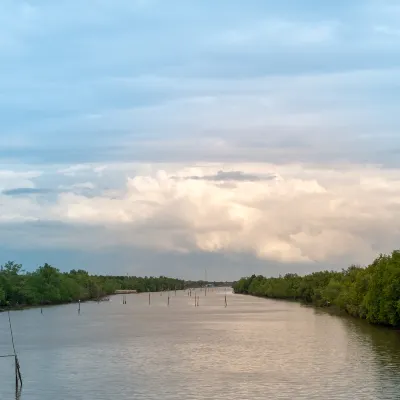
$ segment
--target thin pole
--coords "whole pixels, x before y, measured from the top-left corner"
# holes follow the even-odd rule
[[[22,377],[21,377],[19,364],[15,348],[15,346],[12,328],[11,319],[9,310],[8,309],[8,314],[9,324],[12,342],[13,350],[14,354],[15,366],[16,388],[17,391],[18,389],[19,381],[22,387]]]
[[[16,391],[18,391],[19,382],[18,379],[17,362],[17,358],[16,356],[14,357],[15,361],[15,377]]]
[[[78,315],[80,315],[81,307],[81,302],[82,301],[78,300]]]
[[[16,353],[15,347],[13,334],[11,322],[10,313],[8,309],[8,315],[10,331],[11,335],[13,349],[14,355],[15,357]]]
[[[148,303],[150,306],[151,302],[151,295],[149,291],[149,296]]]
[[[17,375],[18,373],[19,380],[21,384],[22,387],[22,379],[20,371],[20,367],[19,362],[17,356],[15,356],[16,365],[17,369]]]

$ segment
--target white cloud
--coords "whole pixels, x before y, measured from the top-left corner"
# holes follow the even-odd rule
[[[59,185],[58,188],[65,191],[77,189],[94,189],[95,187],[95,185],[91,182],[83,182],[81,183],[77,183],[70,185]]]
[[[259,257],[284,262],[329,262],[336,259],[345,259],[351,262],[367,262],[380,251],[390,251],[400,237],[400,182],[398,170],[383,170],[377,167],[347,166],[336,170],[315,168],[299,165],[241,164],[215,164],[189,167],[170,165],[165,169],[129,178],[124,188],[110,194],[89,198],[69,193],[61,194],[56,205],[49,211],[48,218],[64,222],[107,227],[112,234],[111,243],[98,243],[99,247],[114,244],[183,252],[198,250],[210,252],[217,251],[236,253],[252,252]],[[227,187],[213,180],[184,179],[193,176],[209,176],[221,171],[242,171],[249,174],[273,174],[277,176],[276,180],[238,181]]]
[[[43,173],[39,171],[22,171],[4,170],[0,170],[0,191],[13,189],[20,188],[34,188],[35,186],[33,179],[38,178]]]
[[[58,169],[57,172],[66,176],[74,177],[83,172],[93,172],[99,175],[101,175],[103,172],[107,167],[103,165],[85,164],[74,164],[76,165],[72,165],[65,168]]]

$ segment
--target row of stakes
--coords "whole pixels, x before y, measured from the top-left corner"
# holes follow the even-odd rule
[[[194,297],[195,297],[194,303],[197,308],[199,305],[199,300],[200,296],[197,295],[195,291],[194,293]],[[224,306],[227,307],[227,297],[225,292],[224,301]],[[168,291],[167,303],[168,307],[170,304],[170,295]],[[151,293],[149,293],[148,296],[148,304],[151,305]],[[126,297],[126,295],[123,295],[123,299],[122,304],[127,304]],[[192,291],[190,288],[187,293],[189,297],[192,297]],[[206,297],[207,290],[205,290],[205,295]],[[162,296],[162,292],[160,292],[160,296]],[[175,291],[175,297],[176,295],[176,289]]]
[[[13,350],[13,354],[7,355],[0,355],[0,358],[7,357],[13,357],[15,362],[15,368],[16,390],[16,399],[20,398],[22,386],[22,378],[20,370],[20,366],[15,347],[10,315],[10,312],[8,311],[9,326],[12,340]],[[199,300],[200,296],[198,296],[194,291],[194,299],[195,307],[199,307]],[[81,312],[81,302],[79,299],[78,304],[78,316]],[[225,291],[224,302],[224,306],[227,307],[227,297]],[[123,304],[127,304],[127,299],[125,293],[123,296]],[[170,304],[170,294],[168,291],[167,303],[168,307]],[[192,298],[192,291],[190,288],[188,291],[188,296]],[[149,306],[151,303],[151,293],[149,293],[149,299],[148,297]],[[205,297],[207,294],[207,289],[205,289]],[[41,314],[43,314],[43,309],[41,306]],[[162,296],[162,291],[159,295]],[[176,289],[175,291],[175,297],[176,295]]]
[[[199,307],[199,300],[200,296],[195,293],[197,292],[194,292],[194,301],[195,307]],[[127,304],[127,298],[125,294],[122,297],[122,304]],[[79,299],[78,304],[78,315],[80,315],[81,311],[81,302]],[[226,308],[228,304],[227,301],[227,297],[225,292],[224,301],[224,305]],[[148,304],[151,305],[151,293],[149,293],[148,296]],[[190,288],[187,293],[188,297],[192,297],[192,291]],[[170,294],[168,293],[167,302],[168,307],[170,304]],[[41,314],[43,314],[43,308],[41,308]],[[205,295],[206,297],[207,290],[205,290]],[[162,296],[162,292],[160,292],[160,296]],[[176,295],[176,289],[175,291],[175,297]]]
[[[16,353],[12,329],[10,315],[9,310],[8,313],[9,323],[11,335],[13,348],[13,355],[0,355],[0,357],[13,357],[15,361],[15,368],[16,390],[16,398],[19,398],[21,387],[22,389],[22,377],[21,375],[19,361]],[[200,296],[198,296],[194,291],[194,299],[195,307],[199,307],[199,300]],[[81,312],[81,302],[79,299],[78,304],[78,316]],[[225,307],[227,307],[227,297],[225,292],[224,303]],[[126,296],[124,293],[123,298],[123,304],[127,304]],[[168,292],[167,304],[169,307],[170,303],[170,295]],[[192,290],[188,290],[188,296],[192,298]],[[148,300],[150,306],[151,302],[151,294],[150,292]],[[43,314],[43,308],[41,308],[41,314]],[[205,289],[205,297],[207,291]],[[176,289],[175,294],[176,296]],[[159,294],[162,295],[162,293]]]

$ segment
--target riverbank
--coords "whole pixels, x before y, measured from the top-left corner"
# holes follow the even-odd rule
[[[55,305],[97,300],[114,294],[118,291],[129,292],[155,292],[174,288],[183,289],[185,281],[166,277],[148,277],[89,275],[85,270],[72,270],[68,272],[62,272],[47,263],[32,272],[24,272],[21,265],[14,262],[8,262],[0,268],[0,309],[18,309],[30,307],[40,307],[46,305]]]
[[[29,309],[42,308],[44,309],[50,307],[54,307],[62,305],[73,304],[85,303],[94,302],[100,302],[107,301],[109,300],[104,300],[109,298],[109,296],[102,296],[104,297],[98,299],[92,298],[94,299],[88,299],[81,301],[67,301],[51,303],[41,304],[20,304],[9,306],[10,307],[4,306],[0,307],[0,313],[10,311],[21,311]]]
[[[370,323],[400,328],[400,251],[394,251],[389,255],[381,255],[366,267],[352,266],[340,272],[336,271],[322,271],[303,276],[295,274],[289,274],[276,278],[268,278],[261,276],[253,276],[241,279],[233,285],[234,292],[268,298],[297,301],[309,305],[328,308],[333,307],[355,317],[366,320]]]

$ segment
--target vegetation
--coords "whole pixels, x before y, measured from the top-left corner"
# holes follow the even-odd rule
[[[46,263],[33,272],[24,272],[21,265],[10,261],[0,267],[0,307],[28,306],[46,304],[55,304],[96,299],[112,294],[119,289],[137,290],[138,292],[151,291],[158,291],[172,289],[183,289],[185,281],[164,277],[146,277],[100,276],[89,275],[85,270],[72,270],[66,274]]]
[[[232,282],[224,281],[212,281],[214,282],[208,281],[200,280],[198,281],[185,281],[185,288],[200,288],[208,285],[212,285],[214,287],[229,287],[233,285],[233,283]]]
[[[332,271],[323,271],[304,276],[289,274],[275,278],[266,278],[262,276],[253,276],[242,279],[234,283],[233,288],[236,293],[248,294],[272,298],[297,300],[305,303],[323,307],[334,306],[345,311],[350,315],[364,319],[371,323],[400,327],[400,251],[393,251],[391,255],[380,255],[372,264],[367,267],[352,266],[340,272]]]

